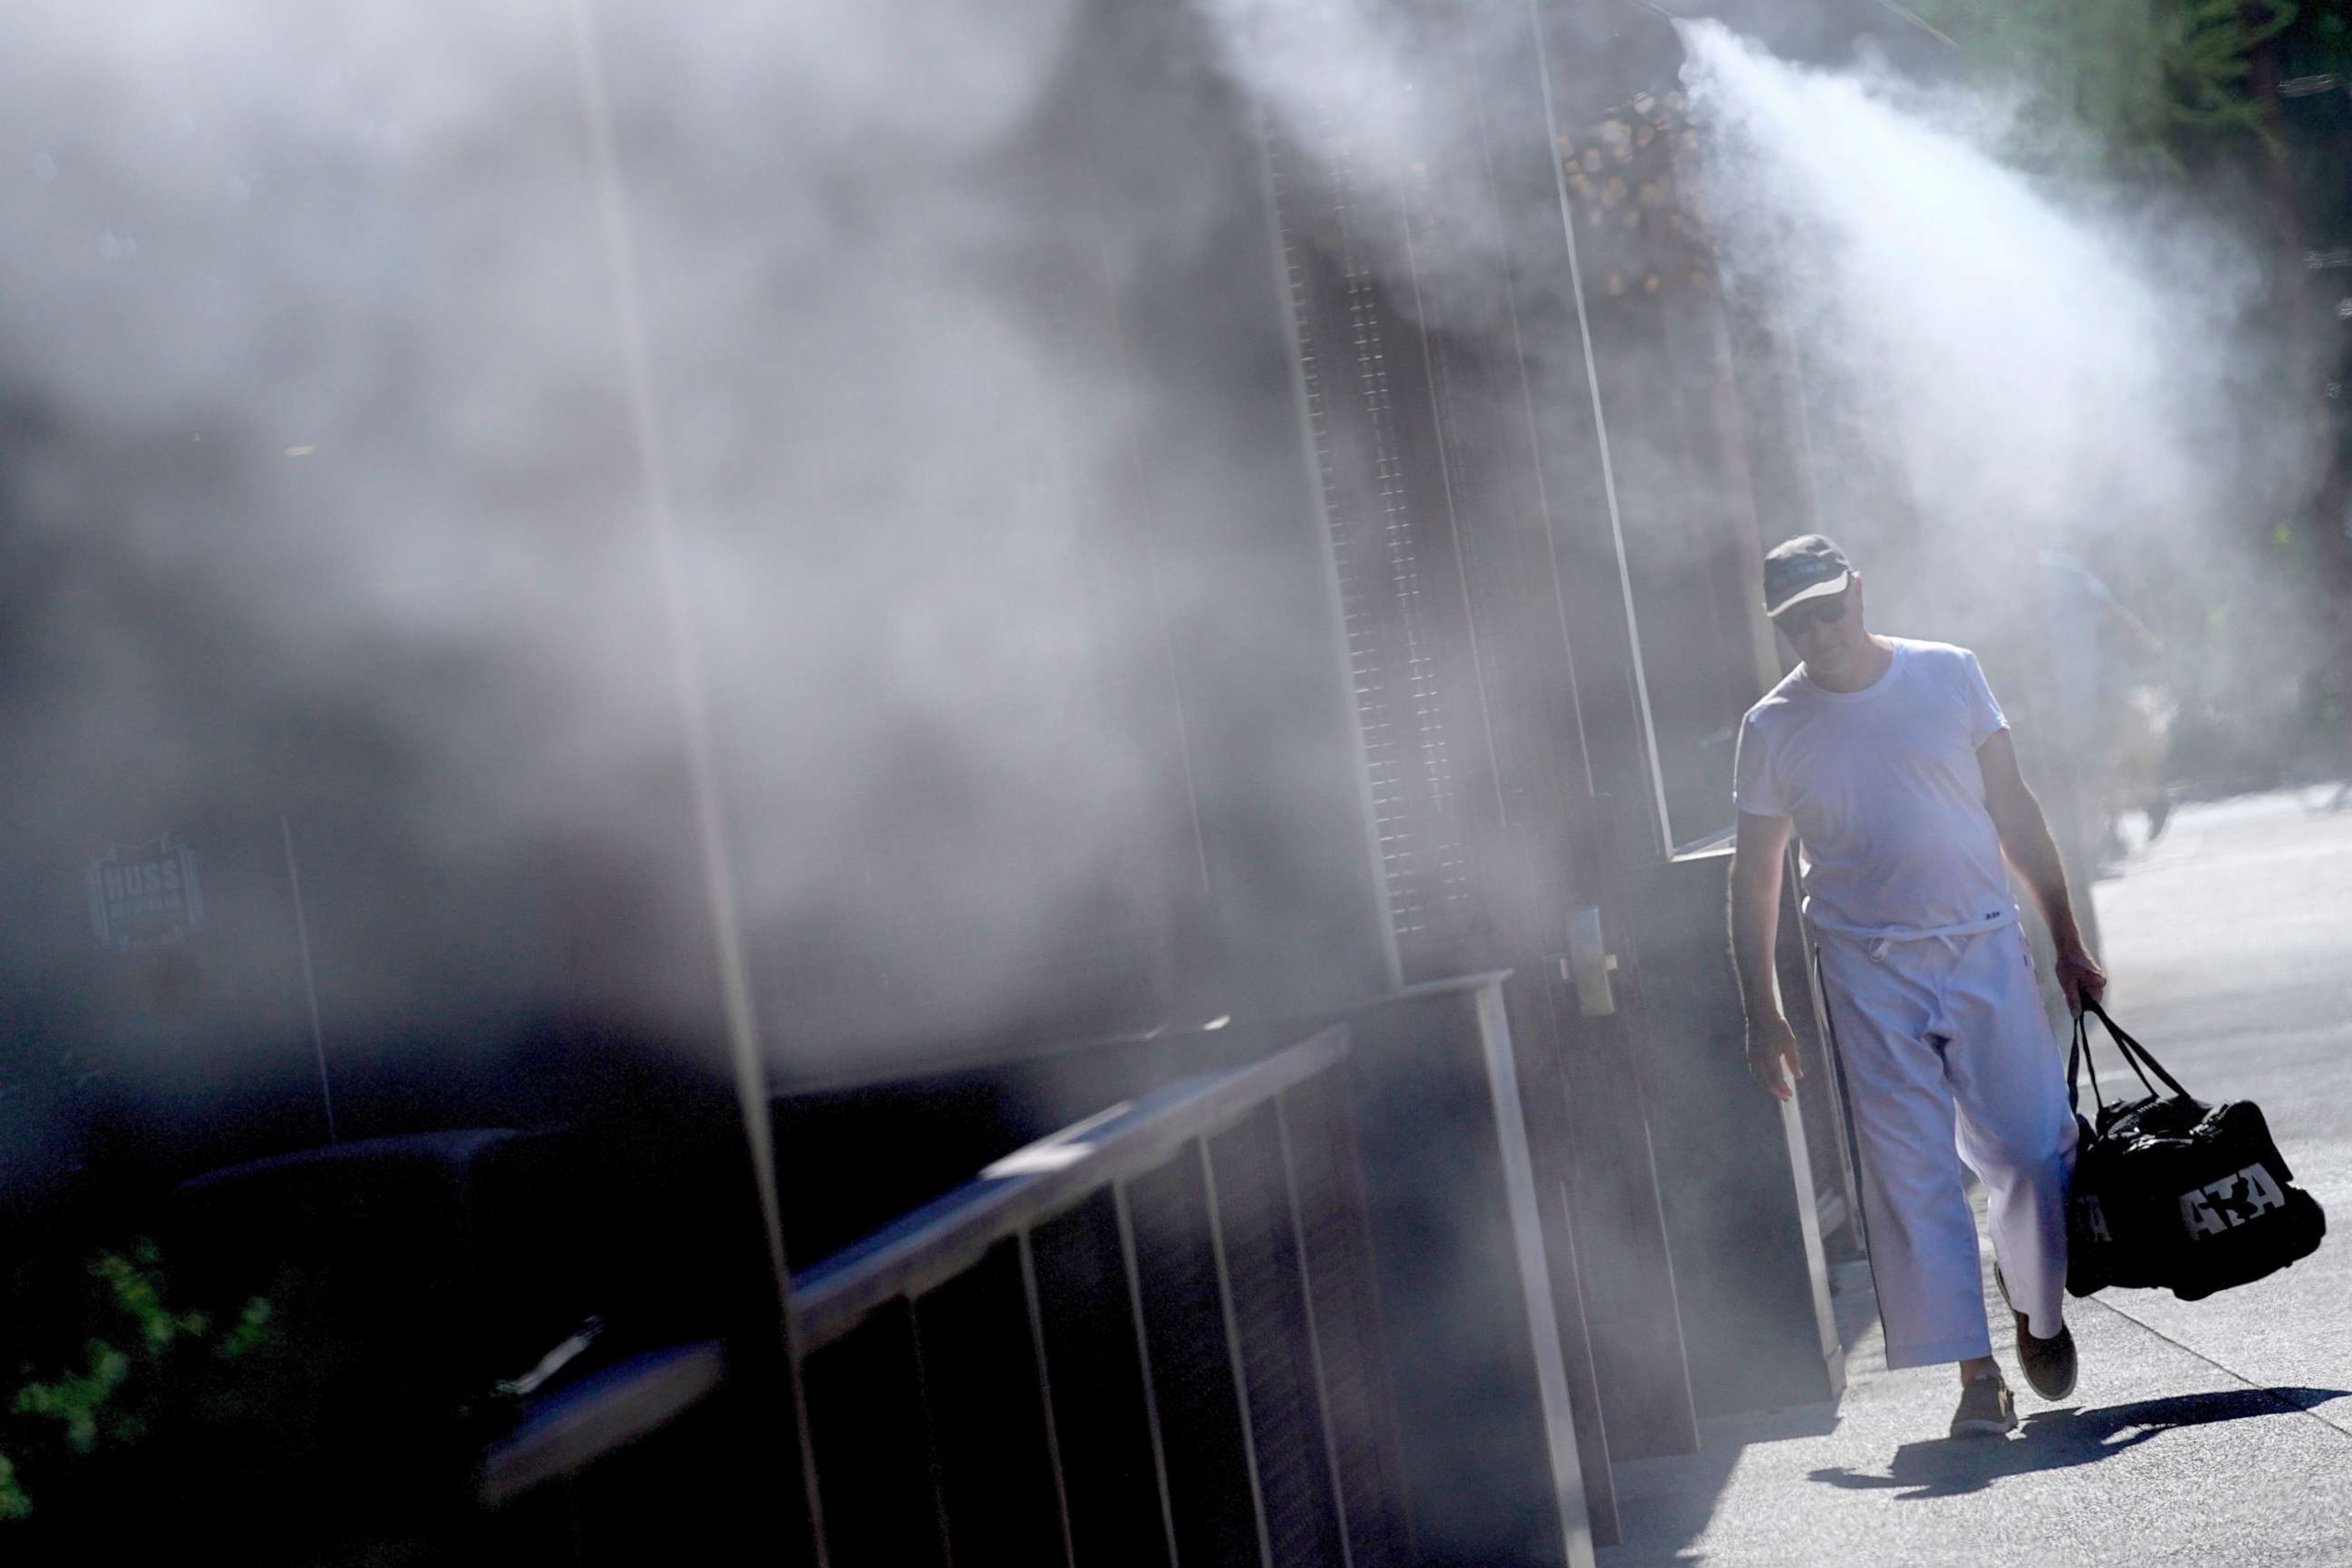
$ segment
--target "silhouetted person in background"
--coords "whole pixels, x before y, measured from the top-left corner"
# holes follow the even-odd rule
[[[1731,880],[1731,942],[1746,1005],[1748,1064],[1766,1090],[1785,1100],[1801,1065],[1778,990],[1774,957],[1785,851],[1793,829],[1801,847],[1804,916],[1814,939],[1859,1144],[1871,1260],[1891,1368],[1958,1362],[1963,1389],[1952,1435],[2000,1435],[2016,1427],[2013,1401],[1990,1349],[1975,1226],[1954,1152],[1984,1181],[2002,1287],[2016,1319],[2018,1355],[2026,1380],[2047,1399],[2072,1392],[2077,1360],[2062,1312],[2066,1260],[2065,1199],[2077,1139],[2060,1061],[2003,865],[2004,855],[2040,905],[2055,943],[2057,980],[2074,1011],[2106,984],[2078,929],[2057,847],[2018,765],[2011,735],[1972,652],[1948,645],[1875,636],[1865,627],[1862,577],[1829,539],[1808,534],[1779,545],[1765,557],[1765,610],[1804,662],[1746,715],[1735,764],[1738,819]]]

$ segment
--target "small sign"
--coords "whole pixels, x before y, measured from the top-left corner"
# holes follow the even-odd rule
[[[168,837],[131,847],[113,845],[89,868],[88,883],[95,934],[101,944],[115,952],[132,952],[182,943],[202,925],[203,904],[194,854],[187,845],[173,845]]]

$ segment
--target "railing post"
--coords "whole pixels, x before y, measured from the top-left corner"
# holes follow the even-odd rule
[[[1024,1229],[1017,1239],[1025,1308],[1037,1386],[1044,1415],[1045,1432],[1062,1536],[1065,1563],[1076,1568],[1067,1486],[1055,1407],[1030,1230]]]
[[[1180,1563],[1161,1422],[1154,1385],[1153,1369],[1145,1320],[1134,1230],[1126,1182],[1113,1184],[1119,1242],[1132,1317],[1136,1351],[1140,1370],[1154,1471],[1170,1564]]]
[[[1361,1161],[1384,1324],[1395,1353],[1391,1361],[1415,1563],[1498,1568],[1591,1568],[1593,1561],[1562,1357],[1512,1055],[1496,973],[1418,987],[1351,1015],[1351,1078],[1362,1138]]]
[[[1268,1532],[1265,1495],[1259,1468],[1241,1331],[1235,1314],[1231,1273],[1223,1234],[1216,1180],[1206,1137],[1195,1140],[1192,1146],[1202,1181],[1205,1215],[1212,1249],[1224,1339],[1240,1419],[1241,1438],[1261,1564],[1273,1568],[1272,1550]]]
[[[1348,1521],[1348,1493],[1340,1467],[1337,1434],[1331,1416],[1328,1383],[1316,1317],[1313,1287],[1307,1254],[1307,1234],[1297,1194],[1293,1149],[1286,1108],[1286,1096],[1277,1096],[1274,1102],[1284,1202],[1295,1240],[1294,1252],[1318,1425],[1321,1432],[1337,1520],[1340,1568],[1355,1568]]]

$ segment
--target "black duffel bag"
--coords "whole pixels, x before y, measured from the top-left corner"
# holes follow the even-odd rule
[[[2326,1232],[2325,1212],[2310,1194],[2295,1186],[2258,1107],[2249,1100],[2210,1105],[2193,1099],[2151,1054],[2093,1002],[2077,1019],[2067,1074],[2080,1134],[2068,1213],[2069,1293],[2084,1297],[2109,1285],[2169,1289],[2181,1300],[2197,1300],[2264,1277],[2315,1252]],[[2088,1019],[2097,1017],[2147,1091],[2146,1098],[2109,1104],[2100,1095],[2095,1069],[2090,1067]],[[2096,1110],[2095,1126],[2079,1116],[2079,1078],[2087,1069]],[[2160,1095],[2147,1075],[2152,1071],[2171,1092]]]

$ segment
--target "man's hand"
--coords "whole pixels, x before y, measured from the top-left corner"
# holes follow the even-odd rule
[[[2083,945],[2078,942],[2059,948],[2054,964],[2055,977],[2072,1014],[2079,1018],[2084,1012],[2085,1000],[2095,1003],[2102,1000],[2108,982],[2104,971]]]
[[[1749,1018],[1747,1030],[1747,1058],[1748,1068],[1761,1088],[1777,1100],[1787,1101],[1793,1095],[1793,1080],[1804,1076],[1795,1036],[1784,1016],[1776,1012],[1764,1016]]]

